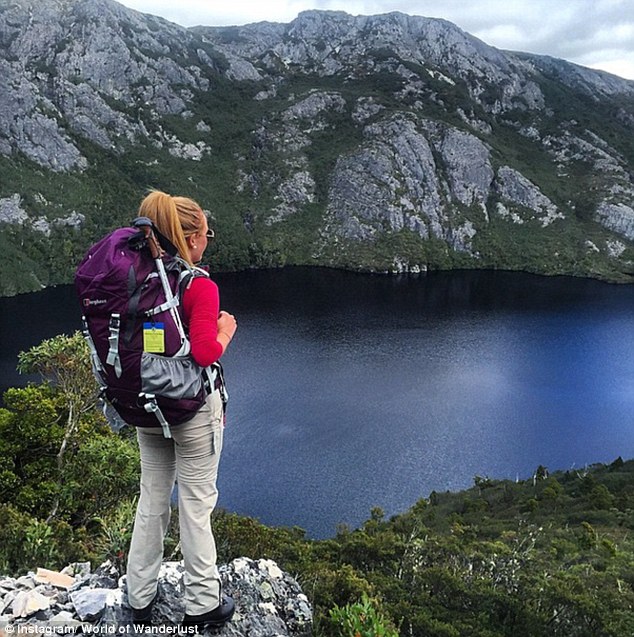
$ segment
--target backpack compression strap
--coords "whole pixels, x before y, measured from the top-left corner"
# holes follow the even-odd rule
[[[113,313],[110,318],[109,325],[109,335],[108,339],[109,343],[109,350],[107,356],[106,363],[113,366],[117,377],[120,378],[122,373],[122,367],[119,352],[120,324],[120,314],[116,313]]]
[[[148,413],[153,413],[158,420],[162,428],[164,437],[167,438],[172,438],[169,424],[165,418],[157,402],[154,394],[142,393],[138,396],[146,400],[144,408]]]

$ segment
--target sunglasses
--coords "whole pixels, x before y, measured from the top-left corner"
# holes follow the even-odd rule
[[[215,236],[215,234],[213,230],[211,229],[209,229],[206,233],[205,235],[207,239],[213,239]]]

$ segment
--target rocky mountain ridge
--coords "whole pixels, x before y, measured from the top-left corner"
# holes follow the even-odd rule
[[[351,16],[343,12],[306,11],[289,24],[260,23],[238,27],[183,27],[127,9],[113,0],[0,0],[0,193],[0,242],[12,261],[0,266],[0,293],[11,294],[66,280],[88,244],[114,226],[128,223],[145,188],[155,187],[196,197],[209,212],[219,238],[210,256],[216,268],[277,267],[287,264],[322,265],[379,271],[412,272],[451,267],[503,268],[628,280],[634,271],[634,82],[551,58],[497,50],[446,21],[393,13],[377,16]]]

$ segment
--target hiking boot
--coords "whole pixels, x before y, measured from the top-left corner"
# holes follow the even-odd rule
[[[233,600],[230,596],[222,595],[220,605],[211,611],[200,615],[193,615],[185,614],[182,622],[182,626],[187,627],[196,627],[201,629],[205,627],[221,627],[232,618],[235,610],[235,605]]]
[[[139,625],[143,626],[151,624],[151,617],[154,604],[158,596],[158,592],[151,601],[146,607],[140,609],[136,609],[131,606],[132,612],[132,622]]]

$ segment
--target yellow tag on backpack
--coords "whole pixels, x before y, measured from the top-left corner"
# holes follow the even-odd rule
[[[149,353],[165,353],[165,332],[163,323],[144,323],[143,328],[143,351]]]

